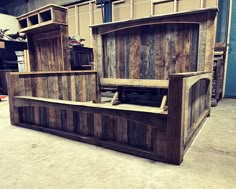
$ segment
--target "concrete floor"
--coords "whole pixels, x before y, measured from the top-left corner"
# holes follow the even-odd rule
[[[0,189],[95,189],[166,189],[196,189],[232,189],[236,187],[236,100],[225,99],[219,103],[217,107],[213,108],[211,116],[208,120],[185,157],[183,164],[180,167],[152,161],[129,155],[85,144],[27,129],[11,126],[9,121],[8,102],[0,102]]]

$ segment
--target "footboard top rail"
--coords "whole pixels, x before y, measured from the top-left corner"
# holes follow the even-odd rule
[[[153,88],[161,88],[168,89],[169,83],[169,81],[167,80],[159,80],[135,79],[116,79],[106,78],[102,78],[100,79],[100,83],[102,86],[113,87],[120,87],[118,86],[127,87],[136,87]]]

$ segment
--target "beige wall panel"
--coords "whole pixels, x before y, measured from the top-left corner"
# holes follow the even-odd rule
[[[196,9],[200,8],[201,4],[201,0],[182,0],[178,1],[177,7],[177,11],[185,11],[189,10]]]
[[[146,17],[151,15],[151,4],[149,0],[148,1],[146,0],[134,0],[134,18],[139,18]]]
[[[93,3],[93,15],[92,13],[93,17],[93,21],[94,23],[92,24],[101,24],[102,22],[102,15],[101,8],[97,8],[97,7],[95,3]]]
[[[89,4],[84,4],[86,5],[79,5],[78,7],[79,11],[78,9],[79,13],[79,14],[88,13],[89,11]]]
[[[78,10],[79,16],[78,20],[79,22],[79,36],[84,39],[86,40],[83,42],[84,46],[89,47],[90,47],[90,30],[89,25],[90,25],[89,8],[89,4],[84,4],[86,5],[82,5],[78,6]]]
[[[208,7],[214,7],[218,6],[217,2],[219,1],[215,0],[205,0],[205,6]]]
[[[85,13],[79,14],[79,33],[80,37],[85,39],[86,40],[82,43],[87,47],[91,46],[90,45],[90,31],[89,24],[90,26],[89,21],[89,12]]]
[[[102,15],[101,11],[95,11],[93,14],[94,19],[92,20],[94,20],[94,24],[101,24],[102,22]]]
[[[75,19],[75,8],[69,8],[68,11],[68,28],[69,36],[72,36],[76,34]]]
[[[120,6],[114,5],[114,10],[113,8],[114,12],[114,16],[113,21],[115,21],[126,20],[130,18],[130,12],[129,8],[130,10],[129,3],[128,5]],[[122,5],[124,4],[119,4]]]
[[[134,4],[146,3],[152,1],[150,0],[134,0]]]
[[[75,20],[75,16],[68,16],[68,28],[69,36],[72,36],[76,34]]]
[[[75,8],[73,7],[74,8],[69,8],[68,11],[68,16],[74,16],[75,14]]]
[[[174,3],[172,2],[167,2],[165,3],[155,4],[154,9],[154,14],[157,15],[172,13],[173,13]]]

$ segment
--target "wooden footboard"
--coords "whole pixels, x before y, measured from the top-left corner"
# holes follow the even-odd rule
[[[210,98],[211,74],[203,72],[195,73],[176,74],[170,76],[168,96],[168,113],[161,108],[126,104],[122,104],[114,106],[109,103],[93,103],[92,100],[98,96],[97,93],[96,74],[93,72],[80,72],[76,73],[68,73],[64,76],[65,73],[49,74],[46,80],[45,73],[37,74],[10,74],[10,107],[12,124],[37,130],[84,142],[139,156],[151,159],[179,165],[182,162],[184,154],[203,122],[208,115],[210,110]],[[58,89],[63,86],[63,90]],[[84,91],[81,94],[80,90]]]
[[[175,74],[170,76],[169,88],[168,115],[167,127],[168,139],[168,155],[169,161],[176,164],[180,164],[182,162],[184,154],[194,138],[195,135],[199,129],[203,122],[210,112],[211,83],[212,74],[208,72],[193,72],[189,73],[185,73]]]
[[[11,119],[12,124],[17,123],[14,119],[18,113],[14,113],[13,100],[13,96],[19,96],[40,97],[53,99],[64,100],[79,101],[83,102],[90,101],[98,99],[97,76],[97,72],[93,71],[58,71],[56,72],[42,72],[20,73],[10,73],[8,77],[8,81],[9,85],[8,86],[10,107]],[[35,107],[35,111],[36,115],[39,110]]]

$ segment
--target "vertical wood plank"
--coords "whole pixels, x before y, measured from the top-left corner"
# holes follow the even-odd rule
[[[67,94],[67,99],[65,99],[71,101],[72,97],[71,96],[72,89],[71,82],[71,75],[70,74],[66,74],[65,76],[67,81],[67,90],[66,88]]]
[[[111,117],[106,115],[102,115],[102,138],[105,140],[113,140],[113,132],[112,123],[112,119]]]
[[[76,133],[80,133],[80,116],[79,112],[75,111],[73,111],[73,124],[74,130]]]
[[[101,138],[102,136],[102,118],[101,114],[99,114],[95,113],[94,116],[94,136],[98,138]]]
[[[132,29],[132,32],[131,30],[129,40],[130,44],[129,53],[130,56],[129,61],[129,75],[130,79],[139,79],[140,69],[140,46],[141,41],[140,36],[140,30],[136,29]]]
[[[74,132],[75,129],[73,123],[73,111],[69,110],[67,110],[66,113],[67,119],[67,123],[66,121],[67,127],[66,126],[67,130],[67,131]]]
[[[156,138],[156,143],[155,148],[156,146],[155,151],[158,156],[160,156],[166,158],[167,154],[167,134],[166,130],[157,130],[156,135],[157,135]]]
[[[71,86],[71,99],[72,101],[76,101],[76,85],[75,76],[73,73],[70,77],[71,82],[70,80]]]
[[[167,149],[167,158],[170,163],[177,164],[179,165],[183,160],[183,120],[182,111],[184,107],[183,106],[183,78],[180,78],[170,77],[169,86],[168,96],[169,100],[168,101],[168,110],[167,131],[168,142]]]
[[[139,78],[142,79],[147,79],[149,77],[148,75],[150,67],[150,56],[151,42],[152,44],[151,37],[151,33],[149,32],[151,29],[151,27],[150,26],[146,26],[141,28],[141,35],[140,39],[141,43],[140,56],[141,60],[140,65],[140,73]]]
[[[164,57],[163,55],[165,54],[166,44],[164,36],[165,32],[165,27],[160,27],[156,26],[156,43],[155,66],[155,79],[156,79],[160,80],[165,79],[165,74],[164,76],[165,70],[165,66],[166,62]]]
[[[124,61],[125,70],[125,74],[124,78],[128,79],[130,76],[130,72],[129,68],[130,62],[130,56],[129,52],[131,51],[129,51],[130,45],[130,36],[128,32],[127,33],[125,37],[124,50],[125,55],[124,59],[125,63]]]
[[[165,74],[164,78],[167,79],[169,78],[169,74],[171,73],[175,73],[176,71],[175,65],[176,63],[176,42],[178,38],[177,37],[177,27],[174,25],[167,25],[166,28],[166,47],[167,45],[166,51],[164,56],[165,56],[166,63],[165,68]]]
[[[62,94],[62,99],[64,100],[68,100],[69,99],[68,94],[68,86],[67,79],[67,75],[63,74],[62,77],[62,92],[61,90]]]
[[[199,41],[198,58],[198,62],[197,71],[204,71],[205,64],[205,60],[206,46],[206,40],[207,26],[207,22],[204,22],[200,24]]]
[[[215,23],[215,13],[208,13],[208,18],[206,26],[207,27],[206,40],[206,48],[205,61],[205,65],[204,70],[207,71],[213,71],[213,62],[214,52],[215,36],[216,32],[214,31],[216,30]]]
[[[88,131],[87,118],[87,113],[85,112],[79,112],[80,122],[80,129],[79,127],[80,134],[87,136],[88,135]]]
[[[93,113],[87,113],[87,122],[88,132],[88,136],[89,136],[93,137],[94,135],[94,117]]]
[[[192,30],[190,34],[190,71],[192,72],[196,72],[197,70],[198,55],[198,51],[199,35],[199,24],[198,26],[197,24],[192,26]]]
[[[128,135],[127,131],[128,133],[127,123],[127,119],[121,118],[123,117],[118,117],[117,124],[118,124],[117,133],[117,140],[120,144],[121,143],[127,144],[128,142]]]
[[[152,129],[149,125],[146,129],[146,146],[147,150],[150,150],[151,152],[152,148]]]
[[[122,31],[116,33],[116,49],[115,47],[116,53],[115,51],[116,55],[116,78],[125,78],[125,53],[126,53],[124,49],[125,43],[125,36],[126,36],[124,32]]]
[[[102,48],[103,58],[103,62],[99,62],[100,65],[102,65],[102,66],[98,66],[98,70],[102,78],[104,78],[102,77],[106,78],[110,77],[108,75],[109,66],[108,65],[109,60],[108,55],[108,40],[107,42],[109,35],[104,35],[102,38],[102,42],[103,50]],[[104,70],[101,70],[102,69]]]
[[[117,67],[116,62],[116,44],[115,33],[113,32],[109,34],[106,34],[110,37],[107,40],[107,49],[108,65],[108,77],[111,78],[116,78],[116,71]]]

